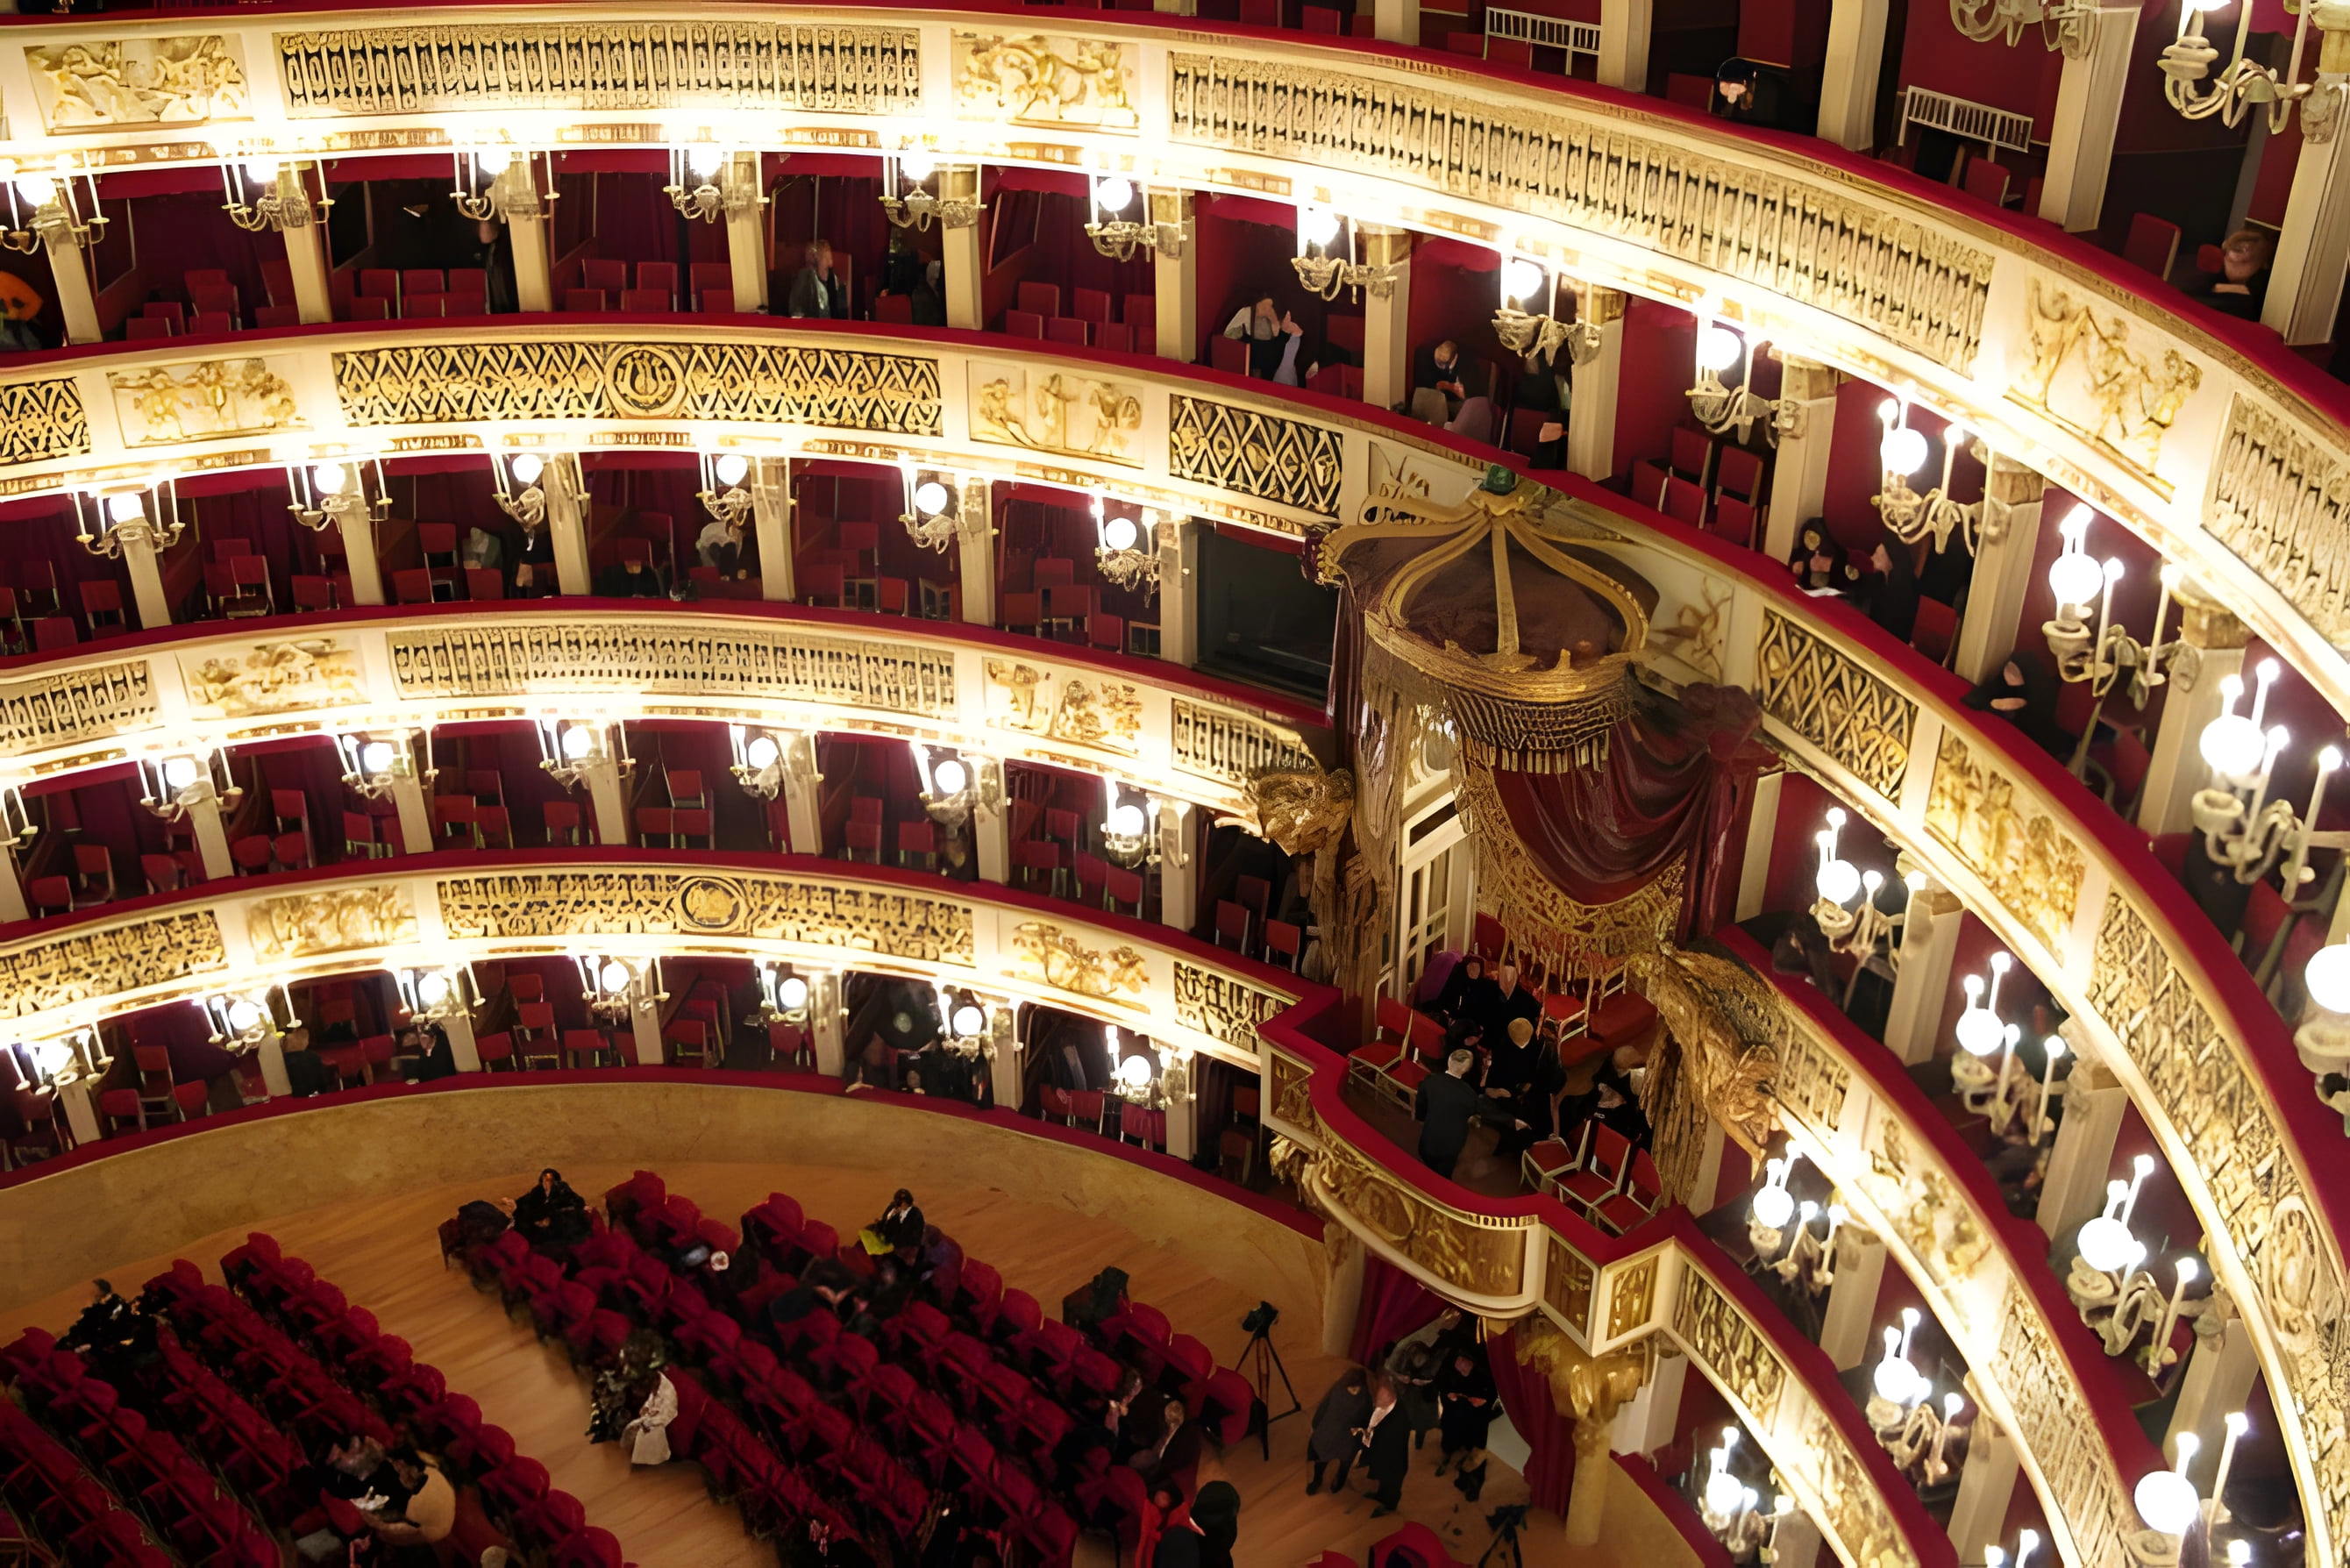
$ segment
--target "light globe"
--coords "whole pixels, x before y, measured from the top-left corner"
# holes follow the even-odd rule
[[[317,492],[323,496],[336,496],[343,493],[349,482],[349,473],[345,465],[336,462],[323,462],[314,466],[311,472],[311,482]]]
[[[1113,551],[1127,551],[1135,548],[1139,537],[1139,528],[1133,518],[1122,516],[1110,517],[1104,525],[1103,533],[1104,542]]]
[[[775,765],[780,759],[780,746],[771,736],[763,733],[753,736],[745,744],[744,756],[749,767],[763,772]]]
[[[617,994],[626,990],[630,980],[628,969],[617,961],[607,961],[598,971],[598,984],[606,994]]]
[[[1737,1511],[1742,1501],[1746,1490],[1737,1478],[1724,1469],[1718,1469],[1709,1478],[1704,1487],[1704,1501],[1707,1511],[1717,1517],[1731,1517]]]
[[[713,474],[721,486],[733,487],[740,484],[749,473],[749,459],[738,452],[728,452],[716,457],[712,466]]]
[[[2153,1471],[2141,1478],[2134,1489],[2133,1501],[2147,1526],[2164,1534],[2183,1535],[2200,1516],[2200,1497],[2191,1481],[2173,1469]]]
[[[193,759],[184,756],[174,756],[165,759],[161,767],[161,777],[166,786],[175,792],[185,790],[194,784],[199,776],[199,769]]]
[[[33,172],[20,175],[15,180],[14,188],[18,197],[26,204],[36,209],[47,205],[56,200],[58,188],[55,180],[45,174]]]
[[[1700,337],[1699,351],[1701,364],[1707,370],[1719,373],[1729,369],[1739,364],[1744,354],[1744,342],[1733,329],[1717,325],[1707,327]]]
[[[967,1038],[982,1033],[985,1021],[982,1010],[974,1005],[966,1003],[957,1007],[952,1012],[951,1024],[954,1034],[960,1038]]]
[[[2005,1030],[1995,1014],[1987,1007],[1970,1007],[1958,1020],[1954,1032],[1959,1044],[1971,1054],[1980,1057],[1986,1057],[1999,1051],[2005,1041]]]
[[[511,468],[514,478],[522,484],[528,485],[536,483],[544,472],[545,462],[538,454],[525,452],[517,454],[512,459]]]
[[[1504,295],[1513,302],[1523,301],[1535,295],[1541,288],[1545,279],[1544,269],[1536,264],[1523,258],[1515,258],[1509,263],[1504,271]]]
[[[936,170],[936,161],[931,154],[921,151],[912,151],[901,155],[899,160],[899,170],[905,179],[916,184],[928,181]]]
[[[2094,602],[2104,587],[2106,576],[2099,563],[2085,552],[2074,550],[2060,555],[2049,566],[2048,582],[2052,594],[2058,603],[2064,605],[2085,605]]]
[[[967,765],[959,759],[951,756],[939,761],[933,767],[932,777],[936,793],[941,796],[960,795],[969,786],[970,775]]]
[[[112,522],[120,523],[142,520],[145,515],[141,495],[134,492],[123,492],[109,497],[106,504],[108,515]]]
[[[2311,1000],[2326,1012],[2350,1014],[2350,943],[2336,943],[2320,949],[2310,960],[2304,969],[2304,981]]]
[[[2207,724],[2198,741],[2200,757],[2214,772],[2230,777],[2244,777],[2258,772],[2267,741],[2260,726],[2245,714],[2224,713]]]
[[[1859,891],[1862,884],[1862,875],[1851,862],[1838,858],[1827,861],[1820,867],[1815,877],[1815,885],[1821,897],[1838,905],[1846,904]]]
[[[369,740],[362,745],[359,753],[362,772],[369,776],[381,774],[390,770],[395,759],[395,749],[390,742],[380,740]]]
[[[588,725],[577,723],[565,725],[561,739],[561,750],[567,759],[576,762],[588,758],[595,751],[595,735]]]
[[[914,503],[918,514],[928,516],[942,514],[949,503],[950,497],[946,485],[934,479],[922,481],[915,489]]]
[[[416,990],[419,999],[427,1006],[437,1007],[448,999],[452,990],[451,981],[446,974],[438,971],[428,971],[420,975],[416,983]]]
[[[1131,182],[1123,177],[1110,176],[1098,181],[1095,188],[1095,195],[1097,205],[1103,212],[1115,213],[1123,212],[1132,203],[1136,192]]]
[[[1921,431],[1906,426],[1887,430],[1880,442],[1880,461],[1885,472],[1905,476],[1915,474],[1924,465],[1928,453],[1928,441]]]
[[[777,995],[782,1007],[787,1011],[797,1011],[806,1004],[809,995],[808,981],[794,974],[782,979],[777,988]]]
[[[1139,806],[1128,803],[1114,807],[1107,814],[1105,825],[1110,832],[1123,837],[1132,837],[1140,835],[1144,827],[1144,814]]]
[[[2143,1245],[2133,1236],[2124,1220],[2104,1214],[2083,1223],[2075,1244],[2082,1261],[2099,1272],[2112,1273],[2133,1266],[2146,1254]]]
[[[1299,222],[1301,236],[1309,244],[1317,246],[1326,246],[1336,239],[1339,227],[1338,216],[1328,208],[1308,207],[1302,211]]]
[[[251,1030],[262,1022],[263,1014],[261,1008],[248,998],[238,998],[231,1002],[226,1010],[226,1020],[232,1031],[242,1033]]]
[[[1752,1216],[1755,1221],[1769,1229],[1775,1230],[1782,1228],[1793,1215],[1795,1202],[1784,1188],[1767,1184],[1754,1194],[1751,1206]]]
[[[1150,1064],[1147,1059],[1139,1055],[1128,1055],[1118,1064],[1116,1075],[1121,1085],[1129,1090],[1139,1090],[1148,1086],[1151,1077]]]

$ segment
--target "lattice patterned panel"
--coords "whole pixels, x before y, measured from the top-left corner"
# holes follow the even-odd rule
[[[1776,1409],[1787,1372],[1766,1341],[1699,1267],[1684,1267],[1671,1330],[1691,1356],[1708,1368],[1714,1381],[1741,1403],[1750,1422],[1768,1427]]]
[[[149,664],[144,659],[73,669],[0,681],[0,754],[50,749],[132,727],[152,719],[158,711]]]
[[[1172,762],[1177,768],[1199,776],[1242,785],[1264,772],[1313,768],[1313,757],[1289,731],[1178,698],[1172,703]]]
[[[389,646],[400,694],[408,698],[525,697],[554,690],[620,691],[653,695],[722,695],[753,701],[795,701],[949,718],[957,711],[952,656],[899,643],[806,637],[756,628],[675,630],[624,621],[530,627],[438,628],[393,633]]]
[[[1833,645],[1773,610],[1767,613],[1758,658],[1762,710],[1822,751],[1881,795],[1893,796],[1907,765],[1917,711],[1915,703]]]
[[[1814,1407],[1805,1427],[1804,1443],[1812,1451],[1819,1492],[1817,1518],[1837,1542],[1844,1563],[1878,1568],[1918,1563],[1917,1553],[1894,1521],[1878,1480],[1838,1428],[1822,1411]]]
[[[2053,951],[2061,951],[2073,923],[2087,863],[2077,841],[2030,795],[2018,791],[1993,754],[1979,751],[1954,730],[1945,730],[1939,743],[1927,811],[1927,824]]]
[[[625,419],[798,424],[897,434],[937,435],[941,431],[939,365],[928,358],[842,348],[721,343],[642,343],[529,341],[388,347],[334,355],[337,386],[346,419],[354,426]]]
[[[0,465],[84,455],[91,451],[87,417],[78,391],[70,379],[59,378],[0,384]]]
[[[439,908],[450,936],[456,939],[558,939],[572,935],[728,935],[802,943],[936,962],[971,964],[974,959],[972,911],[967,905],[918,896],[777,877],[620,870],[499,872],[444,878],[438,883]]]
[[[1667,254],[1738,276],[1860,323],[1961,373],[1970,371],[1980,344],[1992,265],[1991,253],[1888,213],[1885,204],[1824,177],[1805,182],[1596,125],[1511,106],[1506,117],[1442,87],[1382,82],[1328,67],[1179,53],[1170,61],[1173,140],[1298,160],[1317,167],[1366,169],[1503,207],[1627,237]]]
[[[2285,596],[2331,643],[2350,646],[2350,558],[2339,543],[2350,528],[2350,480],[2337,456],[2305,440],[2292,424],[2239,395],[2233,398],[2217,469],[2213,502],[2206,515],[2206,530]]]
[[[2022,1444],[2041,1467],[2049,1494],[2075,1542],[2073,1560],[2089,1565],[2127,1561],[2121,1540],[2126,1521],[2133,1521],[2108,1450],[2093,1424],[2082,1419],[2085,1396],[2048,1334],[2040,1308],[2018,1282],[2009,1281],[1998,1354],[1997,1382],[2012,1404]]]
[[[286,32],[276,37],[289,114],[300,118],[535,108],[594,110],[663,108],[796,109],[880,114],[913,112],[920,101],[918,35],[911,29],[699,21],[670,23],[583,23],[423,26]]]
[[[1180,1023],[1253,1056],[1260,1048],[1257,1025],[1290,1005],[1293,1000],[1179,958],[1173,967],[1176,1019]]]
[[[1336,431],[1220,402],[1178,395],[1171,398],[1170,469],[1176,478],[1196,481],[1335,518],[1341,483],[1341,438]]]
[[[209,910],[176,913],[91,932],[78,933],[24,946],[0,961],[9,982],[0,989],[0,1016],[21,1017],[219,971],[226,962],[219,922]]]
[[[1850,1074],[1844,1063],[1782,1007],[1777,1015],[1776,1043],[1781,1061],[1773,1084],[1775,1097],[1815,1130],[1833,1130],[1841,1117],[1849,1089]]]

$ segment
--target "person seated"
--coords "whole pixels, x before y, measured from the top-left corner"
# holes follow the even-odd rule
[[[437,1546],[450,1535],[455,1524],[456,1493],[438,1465],[412,1448],[401,1448],[389,1455],[390,1468],[408,1494],[403,1501],[369,1509],[362,1499],[361,1514],[386,1552],[380,1560],[389,1568],[439,1568],[441,1554]]]
[[[2017,649],[2001,669],[1971,690],[1963,701],[1968,709],[1994,714],[2011,722],[2044,751],[2062,759],[2072,751],[2072,738],[2064,733],[2055,713],[2063,682],[2044,655],[2035,649]]]
[[[1716,72],[1708,111],[1715,117],[1767,129],[1786,129],[1787,93],[1780,74],[1742,57],[1726,61]]]
[[[476,524],[470,527],[461,546],[460,556],[463,566],[469,569],[496,569],[504,565],[504,543],[498,536]]]
[[[846,319],[850,316],[847,284],[835,273],[833,250],[827,241],[818,236],[807,248],[806,264],[791,284],[787,298],[787,314],[794,318]]]
[[[665,597],[666,592],[656,571],[644,560],[633,556],[618,561],[599,574],[597,582],[597,592],[600,597]]]
[[[1912,547],[1887,530],[1874,546],[1868,558],[1870,571],[1848,596],[1877,625],[1907,644],[1914,634],[1920,595]]]
[[[1819,595],[1849,593],[1859,586],[1860,570],[1850,561],[1846,548],[1829,534],[1823,522],[1815,518],[1803,524],[1795,550],[1790,557],[1790,567],[1799,587],[1807,594]]]
[[[560,1253],[586,1240],[593,1230],[586,1200],[565,1182],[556,1170],[549,1167],[541,1172],[536,1185],[515,1200],[513,1211],[515,1225],[526,1241],[538,1251]]]
[[[1280,309],[1273,296],[1265,295],[1236,312],[1222,329],[1222,337],[1248,344],[1248,376],[1292,386],[1301,385],[1298,360],[1304,329],[1290,314]]]
[[[313,1050],[310,1032],[307,1027],[298,1025],[284,1033],[281,1043],[290,1095],[295,1097],[307,1097],[323,1094],[334,1086],[335,1076]]]
[[[130,1334],[130,1304],[116,1292],[108,1278],[94,1279],[90,1302],[56,1343],[61,1348],[88,1354],[126,1344]]]
[[[2272,253],[2272,238],[2260,229],[2247,228],[2235,231],[2220,246],[2220,269],[2215,273],[2199,273],[2183,289],[2217,311],[2243,319],[2259,320],[2263,309]]]
[[[1542,1000],[1521,983],[1518,966],[1504,961],[1494,971],[1494,985],[1485,998],[1485,1008],[1478,1022],[1478,1036],[1489,1051],[1499,1049],[1507,1037],[1512,1023],[1522,1020],[1537,1026],[1542,1019]]]
[[[1471,390],[1471,377],[1456,342],[1448,338],[1420,348],[1414,355],[1409,412],[1414,417],[1439,425],[1449,425],[1469,398],[1478,395]]]
[[[1198,1424],[1190,1420],[1188,1409],[1180,1399],[1169,1399],[1158,1407],[1151,1431],[1134,1433],[1139,1444],[1124,1456],[1123,1462],[1150,1481],[1162,1478],[1187,1479],[1196,1470],[1201,1449]]]
[[[411,1084],[422,1084],[455,1076],[458,1071],[452,1046],[444,1033],[435,1025],[412,1026],[401,1033],[396,1054],[411,1059],[406,1077]]]
[[[917,1260],[928,1230],[925,1217],[907,1189],[898,1189],[882,1214],[859,1232],[859,1241],[868,1256],[894,1259],[899,1267],[910,1267]]]
[[[837,1319],[854,1316],[859,1306],[858,1277],[834,1258],[821,1258],[809,1264],[795,1287],[777,1295],[768,1303],[768,1320],[779,1328],[817,1311],[830,1312]]]
[[[1483,1021],[1498,1010],[1502,1001],[1499,984],[1486,974],[1485,960],[1472,953],[1456,966],[1428,1011],[1446,1024],[1448,1044],[1454,1046],[1473,1043],[1482,1032]]]
[[[723,576],[733,576],[739,561],[742,541],[741,530],[723,519],[713,518],[704,525],[697,535],[695,545],[697,559],[702,566],[716,569]]]

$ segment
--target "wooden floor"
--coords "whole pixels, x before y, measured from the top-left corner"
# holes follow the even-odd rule
[[[709,1503],[691,1465],[631,1471],[615,1446],[586,1443],[587,1388],[564,1358],[438,1260],[434,1227],[469,1197],[515,1195],[535,1172],[518,1163],[511,1179],[490,1189],[420,1188],[359,1207],[289,1211],[263,1226],[411,1345],[552,1471],[555,1484],[584,1501],[590,1522],[613,1532],[639,1568],[723,1568],[773,1563],[773,1551],[743,1535],[737,1514]],[[1227,1362],[1243,1348],[1240,1319],[1261,1296],[1283,1309],[1273,1338],[1308,1410],[1342,1365],[1319,1354],[1319,1308],[1252,1248],[1239,1244],[1214,1277],[1119,1225],[939,1169],[904,1171],[931,1219],[1052,1311],[1064,1295],[1107,1264],[1127,1270],[1134,1296],[1157,1305]],[[1327,1547],[1361,1557],[1399,1519],[1372,1521],[1367,1498],[1305,1497],[1306,1413],[1276,1423],[1269,1464],[1253,1443],[1204,1461],[1201,1479],[1230,1479],[1244,1498],[1236,1560],[1244,1568],[1293,1568]],[[848,1230],[880,1210],[891,1184],[867,1173],[811,1167],[678,1164],[663,1168],[671,1189],[730,1220],[775,1189],[792,1193],[811,1215]],[[1482,1511],[1524,1497],[1523,1479],[1499,1466],[1477,1509],[1462,1504],[1448,1480],[1434,1477],[1432,1442],[1406,1485],[1402,1515],[1434,1527],[1458,1557],[1473,1564],[1490,1540]],[[1531,1563],[1612,1566],[1607,1548],[1573,1552],[1556,1544],[1555,1519],[1525,1540]],[[11,1338],[28,1323],[61,1329],[84,1298],[78,1291],[0,1317],[0,1334]],[[570,1169],[566,1176],[591,1199],[629,1173],[619,1168]],[[225,1232],[183,1251],[216,1279],[219,1256],[242,1237]],[[128,1293],[170,1261],[123,1259],[113,1277]],[[1087,1568],[1107,1568],[1113,1559],[1106,1542],[1088,1536],[1077,1560]]]

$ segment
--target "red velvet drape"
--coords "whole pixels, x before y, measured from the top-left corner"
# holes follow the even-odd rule
[[[1374,1255],[1366,1259],[1361,1299],[1349,1353],[1352,1360],[1367,1366],[1388,1350],[1395,1341],[1428,1324],[1444,1310],[1444,1302],[1409,1274]]]
[[[1691,686],[1677,702],[1638,711],[1616,726],[1606,766],[1548,775],[1495,770],[1494,784],[1516,838],[1543,874],[1576,902],[1594,905],[1614,902],[1636,893],[1686,853],[1689,866],[1676,935],[1711,929],[1729,915],[1736,882],[1732,839],[1742,802],[1770,753],[1750,739],[1761,715],[1750,695],[1732,687]]]
[[[1485,1349],[1503,1409],[1531,1450],[1524,1470],[1534,1505],[1562,1514],[1565,1510],[1576,1463],[1570,1421],[1554,1407],[1548,1377],[1542,1371],[1518,1362],[1513,1332],[1489,1338]]]

